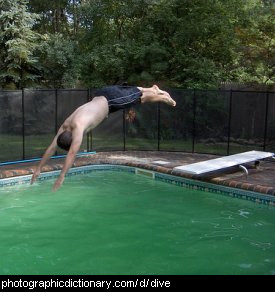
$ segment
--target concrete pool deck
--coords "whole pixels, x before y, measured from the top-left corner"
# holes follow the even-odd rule
[[[241,189],[252,191],[275,196],[275,159],[267,159],[261,162],[258,168],[254,168],[253,164],[247,165],[249,172],[248,176],[241,170],[237,167],[210,175],[198,177],[182,173],[177,171],[173,171],[174,167],[207,160],[220,157],[219,156],[207,154],[197,154],[178,152],[137,151],[114,151],[110,152],[99,152],[95,154],[79,157],[75,160],[74,167],[95,164],[113,164],[131,166],[178,176],[187,178],[191,178],[216,184]],[[0,179],[5,178],[18,176],[32,174],[34,169],[38,162],[29,162],[10,165],[0,166]],[[43,172],[62,169],[64,158],[61,159],[53,159],[49,161],[47,165],[43,167]],[[169,162],[161,165],[154,162],[157,161]]]

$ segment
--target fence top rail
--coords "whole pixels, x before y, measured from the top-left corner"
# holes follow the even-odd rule
[[[0,92],[14,92],[31,91],[47,91],[45,92],[50,91],[86,91],[91,90],[87,88],[85,89],[64,89],[60,88],[54,89],[36,89],[26,88],[22,88],[24,89],[8,90],[4,89],[0,89]]]
[[[232,92],[232,93],[236,92],[253,93],[265,93],[263,94],[270,93],[275,93],[275,91],[271,91],[267,90],[266,91],[260,90],[262,91],[252,90],[243,90],[223,89],[196,89],[198,88],[191,89],[181,88],[177,87],[179,88],[168,88],[171,89],[175,90],[190,91],[197,92],[201,91],[208,92],[228,92],[228,93]]]
[[[275,91],[271,91],[267,90],[266,91],[248,90],[234,90],[228,89],[230,90],[220,89],[198,89],[196,88],[192,89],[176,87],[173,87],[169,88],[165,88],[168,90],[177,90],[189,92],[201,92],[199,91],[207,92],[222,92],[231,93],[229,92],[236,93],[254,93],[265,94],[269,93],[274,94],[275,92]],[[21,89],[10,90],[8,89],[0,89],[0,92],[12,92],[31,91],[79,91],[87,91],[95,89],[95,88],[72,89],[66,88],[61,88],[51,89],[53,88],[45,89],[37,89],[27,88],[23,88]]]
[[[22,90],[4,90],[0,89],[0,92],[22,92]]]

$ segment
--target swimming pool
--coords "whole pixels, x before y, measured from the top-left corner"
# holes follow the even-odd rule
[[[132,169],[120,171],[116,169],[86,173],[68,177],[59,192],[51,193],[53,179],[42,180],[33,186],[22,184],[0,188],[0,228],[1,232],[0,255],[0,274],[156,274],[275,274],[275,232],[275,212],[274,207],[261,204],[256,204],[247,200],[240,200],[199,190],[189,189],[139,175],[134,175]]]

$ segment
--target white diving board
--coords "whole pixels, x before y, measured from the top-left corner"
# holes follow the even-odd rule
[[[256,162],[256,161],[272,157],[274,158],[274,153],[259,151],[250,151],[237,154],[209,160],[192,164],[180,166],[175,167],[174,170],[176,170],[195,175],[199,175],[224,169],[235,166],[240,166],[248,175],[248,170],[242,165],[251,162]]]
[[[165,165],[170,163],[170,162],[159,160],[157,161],[153,161],[152,163],[161,165]]]

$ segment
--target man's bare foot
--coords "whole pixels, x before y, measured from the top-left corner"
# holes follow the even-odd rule
[[[165,96],[163,99],[164,102],[171,106],[175,107],[176,105],[176,103],[171,97]]]
[[[160,90],[158,86],[157,85],[153,85],[152,87],[155,92],[155,94],[164,94],[164,91]]]
[[[157,85],[153,85],[153,88],[156,92],[156,94],[161,95],[163,95],[163,101],[169,105],[176,107],[174,106],[176,106],[176,102],[173,100],[168,92],[162,90],[161,91]]]

